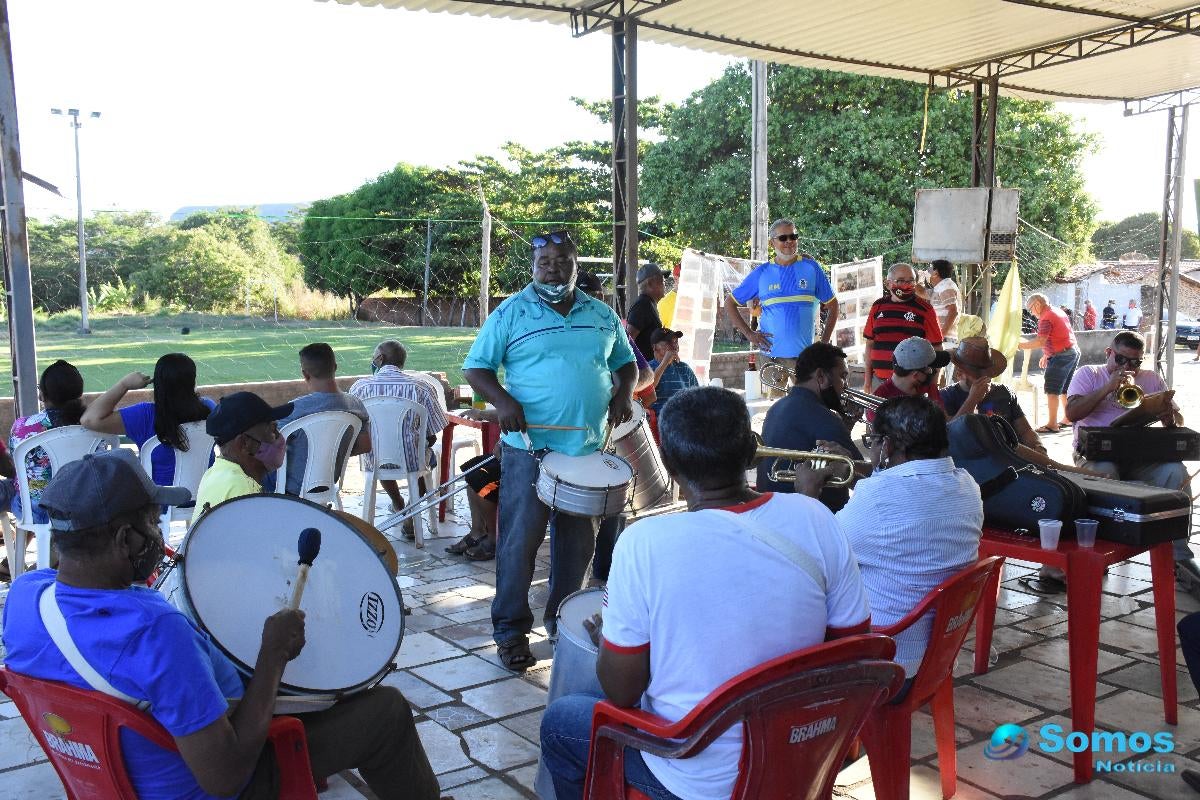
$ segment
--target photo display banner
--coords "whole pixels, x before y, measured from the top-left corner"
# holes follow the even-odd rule
[[[847,363],[862,363],[864,348],[863,332],[871,306],[883,294],[882,273],[882,256],[830,266],[830,280],[839,302],[839,318],[834,329],[833,343],[847,353]]]

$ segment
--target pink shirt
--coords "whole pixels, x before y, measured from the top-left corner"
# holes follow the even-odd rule
[[[1066,316],[1060,309],[1047,305],[1039,316],[1037,335],[1046,339],[1042,349],[1047,356],[1052,356],[1076,346],[1076,340]]]
[[[1077,368],[1067,391],[1068,397],[1087,395],[1101,388],[1112,377],[1105,364],[1081,366]],[[1087,417],[1075,421],[1075,443],[1078,444],[1078,434],[1081,426],[1107,427],[1118,417],[1127,411],[1116,403],[1114,394],[1110,394],[1104,398]],[[1160,376],[1155,371],[1143,369],[1136,373],[1134,382],[1148,394],[1166,391],[1167,387]]]

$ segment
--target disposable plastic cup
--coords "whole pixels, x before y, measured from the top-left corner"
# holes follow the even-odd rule
[[[712,378],[709,383],[710,386],[718,388],[723,388],[724,384],[723,379],[719,378]]]
[[[1059,520],[1049,519],[1043,519],[1038,521],[1041,544],[1042,549],[1051,550],[1057,549],[1063,523]]]
[[[1082,548],[1090,548],[1094,547],[1099,521],[1091,519],[1077,519],[1074,521],[1077,545]]]

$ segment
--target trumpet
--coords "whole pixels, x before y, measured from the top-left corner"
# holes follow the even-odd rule
[[[778,363],[772,361],[763,365],[759,371],[759,379],[761,384],[770,388],[786,393],[795,377],[795,372]]]
[[[773,458],[775,461],[768,473],[769,480],[777,482],[789,482],[795,480],[796,473],[795,469],[782,469],[777,466],[780,460],[794,461],[811,461],[814,469],[821,469],[832,461],[840,461],[847,465],[848,473],[845,477],[831,477],[826,483],[831,486],[847,486],[853,481],[855,464],[851,458],[833,453],[792,450],[770,447],[760,444],[755,453],[755,459]]]
[[[1143,389],[1135,384],[1132,378],[1128,378],[1115,392],[1115,400],[1117,404],[1126,409],[1135,409],[1141,405],[1145,394]]]
[[[855,405],[866,411],[875,412],[885,402],[885,398],[872,394],[867,393],[847,387],[842,393],[841,398],[843,405]]]

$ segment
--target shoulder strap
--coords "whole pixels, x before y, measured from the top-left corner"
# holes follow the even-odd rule
[[[824,594],[827,590],[827,583],[820,564],[794,542],[774,531],[746,519],[744,515],[739,513],[717,510],[731,519],[737,525],[749,533],[752,537],[776,551],[814,580]]]
[[[114,687],[85,660],[69,633],[64,616],[56,600],[56,581],[42,593],[39,602],[39,611],[43,624],[53,641],[69,664],[92,689],[130,704],[142,711],[147,711],[150,705],[148,700],[139,701],[121,692]]]

